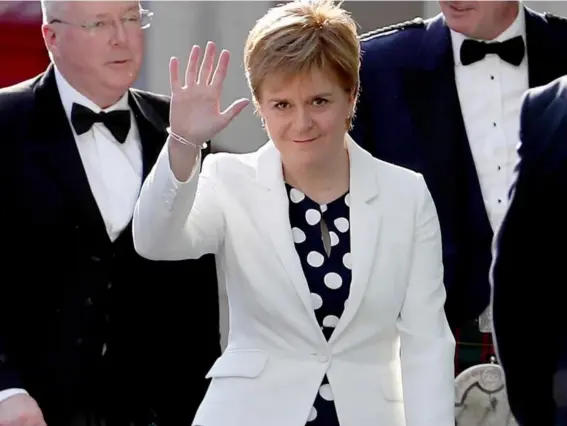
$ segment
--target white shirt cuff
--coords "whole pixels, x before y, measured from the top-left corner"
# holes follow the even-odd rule
[[[1,402],[15,395],[20,394],[29,394],[23,389],[15,388],[11,388],[1,391],[0,392],[0,402]]]

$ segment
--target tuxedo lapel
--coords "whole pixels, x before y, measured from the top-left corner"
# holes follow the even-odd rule
[[[94,231],[92,234],[100,247],[110,243],[104,222],[90,187],[86,173],[69,123],[61,101],[55,78],[54,69],[51,65],[35,87],[36,104],[33,121],[29,124],[35,126],[32,132],[34,142],[31,146],[44,158],[50,173],[58,183],[66,195],[68,202],[78,221],[78,225]]]
[[[143,165],[143,174],[142,181],[146,178],[155,162],[164,143],[167,138],[167,124],[148,100],[134,90],[130,90],[129,104],[134,114],[140,137],[142,149]]]
[[[454,62],[450,31],[441,15],[430,23],[423,38],[423,44],[418,50],[421,54],[422,68],[406,72],[404,85],[413,120],[416,124],[423,149],[425,160],[423,170],[439,211],[440,218],[452,232],[465,232],[460,219],[468,215],[466,227],[470,226],[477,230],[490,228],[477,173],[465,128],[455,81]]]
[[[462,159],[467,163],[473,163],[472,155],[468,146],[468,142],[455,81],[454,65],[450,33],[442,17],[438,17],[430,23],[423,38],[423,44],[418,51],[421,52],[421,67],[407,71],[404,75],[404,95],[408,102],[412,119],[415,124],[424,158],[422,170],[427,179],[433,193],[441,194],[447,204],[442,207],[449,210],[449,215],[454,216],[458,214],[458,203],[462,171]]]

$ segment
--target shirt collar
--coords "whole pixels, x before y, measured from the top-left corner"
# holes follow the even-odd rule
[[[71,114],[73,103],[78,103],[90,109],[96,113],[98,113],[102,111],[107,112],[119,109],[124,110],[129,110],[128,97],[128,91],[114,104],[107,108],[102,109],[92,101],[75,89],[63,76],[56,66],[54,68],[56,82],[62,103],[68,119],[71,119]]]

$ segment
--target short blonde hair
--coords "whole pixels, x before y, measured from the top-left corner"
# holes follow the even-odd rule
[[[346,91],[350,91],[357,95],[359,83],[360,47],[357,35],[357,25],[348,12],[341,8],[339,3],[332,0],[297,0],[270,9],[256,24],[250,32],[245,45],[244,62],[247,79],[255,104],[258,108],[259,91],[267,75],[274,74],[287,78],[302,74],[315,68],[334,78]]]

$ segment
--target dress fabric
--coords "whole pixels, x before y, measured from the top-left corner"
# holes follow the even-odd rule
[[[351,281],[350,228],[349,202],[351,197],[348,192],[330,203],[321,205],[307,197],[304,193],[286,184],[289,200],[289,216],[294,242],[311,295],[312,304],[317,320],[326,339],[329,340],[338,323],[348,299]],[[315,397],[313,406],[306,421],[306,426],[339,426],[332,390],[326,375]]]

